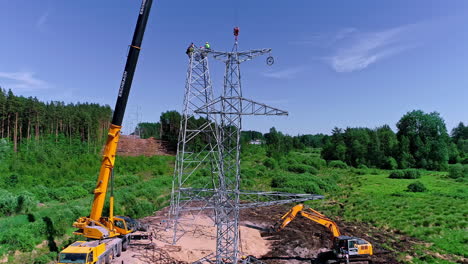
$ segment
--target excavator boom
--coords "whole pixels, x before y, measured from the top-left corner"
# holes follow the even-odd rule
[[[335,255],[335,259],[349,259],[351,256],[355,261],[357,256],[360,258],[373,255],[373,246],[366,240],[354,237],[342,236],[338,226],[335,222],[319,212],[310,208],[304,209],[304,204],[298,204],[281,217],[280,221],[273,226],[273,231],[280,231],[286,227],[289,223],[295,219],[298,214],[327,228],[331,232],[334,245],[332,251]]]
[[[338,227],[336,223],[322,214],[310,208],[306,211],[305,210],[300,212],[302,216],[313,221],[326,227],[332,234],[334,239],[335,238],[341,236],[341,234]]]

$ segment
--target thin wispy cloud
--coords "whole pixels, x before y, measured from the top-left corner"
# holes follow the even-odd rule
[[[355,29],[348,29],[337,33],[334,39],[334,49],[331,56],[326,57],[325,60],[336,72],[350,72],[362,70],[375,63],[385,58],[395,55],[415,46],[415,44],[410,41],[408,37],[414,29],[414,25],[407,25],[381,31],[373,32],[361,32]]]
[[[369,31],[365,32],[355,28],[349,27],[341,29],[333,33],[316,34],[300,40],[288,42],[292,45],[300,45],[307,46],[313,52],[314,50],[321,53],[317,59],[324,62],[337,72],[342,73],[362,70],[377,62],[400,53],[416,46],[420,44],[422,38],[426,38],[428,33],[428,28],[434,28],[431,22],[411,24],[377,31]]]
[[[295,77],[296,75],[304,70],[304,68],[300,67],[290,67],[292,68],[282,69],[284,70],[274,71],[265,72],[264,71],[263,76],[271,78],[280,79],[290,79]]]
[[[45,28],[47,20],[48,20],[50,12],[48,11],[46,11],[40,16],[36,22],[36,28],[40,31],[45,31],[46,28]]]
[[[5,88],[9,88],[18,89],[24,91],[29,91],[41,89],[45,89],[49,88],[48,83],[40,79],[35,77],[35,73],[31,72],[0,72],[0,86]]]

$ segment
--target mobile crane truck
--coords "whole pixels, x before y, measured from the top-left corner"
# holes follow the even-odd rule
[[[285,214],[281,218],[274,226],[270,228],[270,232],[278,232],[282,230],[292,221],[296,218],[297,214],[324,226],[332,233],[333,246],[332,251],[327,254],[323,254],[318,258],[328,264],[335,263],[351,263],[349,262],[369,263],[369,256],[373,255],[373,246],[367,241],[360,238],[341,235],[338,225],[332,220],[317,211],[310,208],[304,209],[304,204],[298,204]]]
[[[117,100],[109,130],[101,164],[100,171],[96,186],[94,190],[94,199],[89,217],[81,217],[74,222],[73,226],[79,229],[74,234],[81,235],[85,237],[88,241],[76,241],[59,253],[58,263],[109,264],[112,258],[116,256],[120,256],[121,252],[126,250],[134,232],[141,229],[142,226],[137,221],[127,217],[113,215],[114,204],[113,185],[113,171],[116,153],[123,119],[130,90],[139,55],[144,34],[152,3],[152,0],[142,0],[141,6],[131,45],[129,49],[126,63],[118,94]],[[106,197],[109,181],[111,182],[111,189],[109,203],[109,217],[103,217],[102,214]]]

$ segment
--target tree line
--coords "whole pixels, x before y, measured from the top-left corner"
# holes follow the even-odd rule
[[[464,146],[468,143],[468,138],[463,123],[453,130],[451,138],[448,132],[445,123],[438,112],[425,113],[419,109],[406,114],[398,121],[396,133],[387,125],[374,129],[364,128],[346,128],[345,130],[338,128],[333,129],[331,136],[325,139],[322,155],[325,160],[341,160],[352,166],[364,165],[377,168],[392,169],[421,168],[431,170],[447,170],[449,163],[467,162],[468,149]]]
[[[45,136],[54,135],[57,139],[61,134],[70,139],[75,138],[91,143],[101,142],[107,131],[112,111],[108,105],[104,106],[92,103],[66,103],[58,101],[42,102],[34,97],[26,97],[14,95],[11,90],[6,91],[0,87],[0,138],[7,138],[13,142],[14,151],[16,152],[20,146],[22,142],[35,140],[39,140]]]

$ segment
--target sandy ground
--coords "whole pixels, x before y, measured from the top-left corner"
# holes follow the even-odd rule
[[[206,215],[200,215],[189,223],[182,225],[185,230],[184,235],[180,237],[175,245],[171,245],[173,234],[173,229],[167,229],[164,220],[166,216],[160,212],[159,215],[144,218],[140,220],[150,225],[150,230],[153,234],[152,241],[134,241],[128,250],[119,257],[114,259],[112,263],[126,264],[161,263],[191,263],[202,258],[207,256],[215,251],[216,247],[216,228],[212,219]],[[240,249],[243,255],[262,255],[267,254],[270,250],[270,241],[262,236],[259,230],[241,226],[240,229],[241,242]]]

